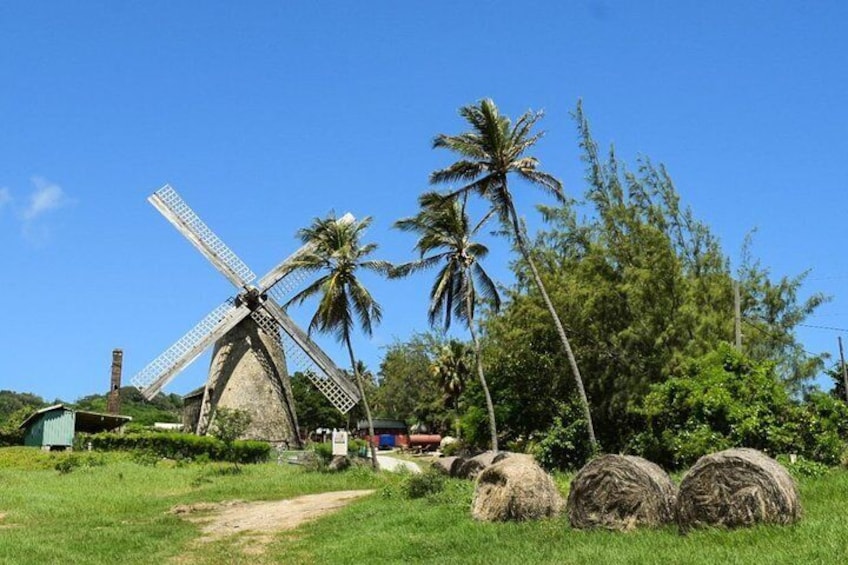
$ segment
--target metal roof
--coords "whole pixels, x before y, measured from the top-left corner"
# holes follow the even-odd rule
[[[76,413],[76,420],[75,431],[79,431],[93,433],[100,431],[114,429],[132,420],[131,416],[124,416],[76,410],[65,406],[64,404],[57,404],[40,409],[35,412],[22,423],[19,428],[23,429],[32,421],[41,415],[52,411],[63,410]]]

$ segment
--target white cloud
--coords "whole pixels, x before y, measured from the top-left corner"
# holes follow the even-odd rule
[[[4,187],[0,187],[0,210],[1,210],[12,201],[12,197],[11,193],[9,189]]]
[[[25,222],[29,222],[49,211],[61,207],[66,203],[67,199],[61,187],[57,184],[51,182],[41,177],[33,177],[32,181],[35,186],[35,190],[30,196],[29,203],[22,213],[22,217]]]

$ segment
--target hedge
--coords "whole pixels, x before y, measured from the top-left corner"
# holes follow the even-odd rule
[[[209,436],[200,436],[176,432],[134,432],[121,434],[113,433],[100,433],[89,436],[92,448],[101,451],[144,451],[153,453],[160,457],[172,459],[193,459],[197,458],[242,463],[256,463],[268,460],[271,448],[269,444],[260,441],[246,440],[234,441],[231,448],[219,439]]]

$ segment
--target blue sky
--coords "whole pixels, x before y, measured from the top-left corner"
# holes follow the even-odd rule
[[[0,316],[0,387],[68,400],[108,389],[111,348],[125,349],[125,382],[232,292],[232,287],[144,199],[163,184],[170,182],[223,240],[260,275],[295,248],[294,231],[332,210],[375,217],[369,238],[381,244],[380,257],[395,261],[408,260],[414,240],[389,228],[395,219],[412,214],[429,172],[450,162],[450,156],[430,149],[433,135],[463,130],[456,108],[491,96],[508,115],[544,108],[546,135],[537,151],[545,169],[564,180],[568,193],[579,196],[585,188],[571,111],[580,97],[599,142],[612,143],[630,164],[641,153],[667,165],[685,202],[713,228],[734,260],[747,231],[757,227],[755,252],[776,276],[813,269],[804,292],[821,290],[835,297],[810,324],[848,328],[842,216],[848,202],[848,110],[845,106],[848,5],[841,2],[356,2],[0,2],[0,284],[5,300]],[[426,328],[427,276],[400,282],[367,281],[386,312],[372,339],[357,338],[356,350],[375,369],[386,344]],[[836,352],[836,331],[803,328],[800,334],[808,350]],[[165,390],[183,393],[203,382],[208,360],[203,357]],[[504,241],[494,241],[488,268],[502,283],[510,282]],[[519,186],[519,204],[533,230],[540,226],[532,205],[544,200],[540,192]],[[345,357],[329,339],[319,339],[340,364]],[[305,308],[293,314],[303,322],[310,314]]]

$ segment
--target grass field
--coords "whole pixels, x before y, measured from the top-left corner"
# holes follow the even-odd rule
[[[767,527],[736,531],[707,530],[680,536],[674,528],[626,533],[572,531],[564,518],[524,524],[489,524],[473,522],[469,514],[472,484],[450,480],[445,491],[430,499],[407,500],[402,494],[403,475],[375,475],[362,468],[338,474],[309,473],[298,467],[273,463],[242,467],[242,474],[226,474],[227,466],[138,462],[119,454],[76,454],[78,466],[63,474],[55,468],[68,454],[47,454],[28,448],[0,448],[0,563],[523,563],[769,563],[838,563],[848,561],[848,471],[837,471],[800,483],[805,516],[799,526]],[[275,500],[303,494],[362,488],[378,489],[376,494],[354,502],[340,511],[292,531],[279,533],[261,554],[252,554],[242,535],[210,543],[198,544],[199,527],[166,512],[177,504],[233,500]],[[567,493],[567,477],[558,477],[563,493]]]

